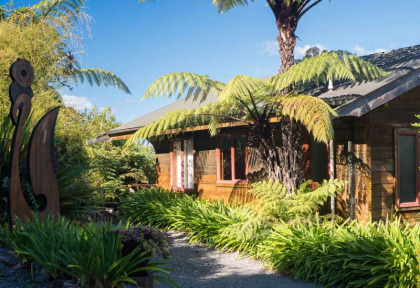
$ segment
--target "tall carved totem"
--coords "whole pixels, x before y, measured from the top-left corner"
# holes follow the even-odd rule
[[[16,217],[23,219],[30,217],[33,210],[39,211],[42,217],[47,214],[51,213],[56,217],[59,212],[59,198],[57,178],[56,174],[57,170],[57,163],[54,148],[54,133],[59,107],[54,108],[45,114],[36,125],[31,135],[27,152],[27,180],[31,188],[23,192],[20,171],[21,138],[23,129],[30,115],[31,109],[31,100],[33,96],[33,92],[31,86],[34,80],[34,71],[29,61],[23,59],[19,59],[10,66],[10,76],[13,81],[9,88],[9,94],[11,102],[10,116],[15,128],[12,144],[9,175],[10,183],[8,198],[9,212],[9,218],[13,226]],[[29,205],[25,197],[24,193],[28,193],[32,194],[30,198],[34,199],[38,204],[36,210],[33,205]]]

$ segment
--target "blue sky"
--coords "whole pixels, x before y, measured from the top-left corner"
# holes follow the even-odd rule
[[[157,0],[151,3],[140,3],[136,0],[89,0],[86,11],[93,17],[92,30],[92,38],[87,38],[84,44],[83,68],[94,67],[109,70],[121,77],[132,91],[132,95],[127,95],[114,88],[101,88],[85,86],[61,92],[66,98],[83,107],[99,106],[111,106],[119,122],[127,122],[172,102],[175,99],[148,99],[141,102],[141,98],[144,92],[153,81],[165,73],[185,71],[208,75],[214,80],[227,81],[236,74],[256,76],[264,76],[276,73],[281,65],[275,41],[277,31],[272,13],[263,0],[256,0],[248,6],[237,8],[221,15],[212,4],[212,0]],[[305,48],[314,45],[320,45],[330,50],[340,49],[350,51],[361,55],[383,50],[387,50],[420,44],[420,0],[325,0],[301,18],[297,32],[299,38],[295,52],[296,57],[300,58]],[[26,0],[15,0],[15,5],[20,6],[31,4],[38,1]]]

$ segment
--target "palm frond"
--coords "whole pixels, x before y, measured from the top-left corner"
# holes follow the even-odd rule
[[[387,73],[378,67],[352,54],[342,51],[332,51],[330,52],[324,52],[319,55],[306,59],[291,67],[287,72],[275,76],[271,78],[270,82],[278,92],[292,86],[299,87],[308,83],[318,85],[326,84],[329,79],[333,80],[357,82],[368,80],[375,80],[387,75]]]
[[[244,6],[248,5],[248,0],[217,0],[213,0],[213,5],[217,7],[220,14],[228,11],[236,7],[240,6]],[[253,0],[249,0],[251,2],[253,2]]]
[[[105,70],[93,68],[86,69],[72,70],[72,78],[76,84],[81,83],[83,84],[86,80],[92,87],[95,83],[98,86],[104,85],[105,87],[112,86],[118,87],[121,90],[128,94],[132,94],[129,89],[123,81],[123,80],[113,73]]]
[[[329,140],[334,139],[334,132],[331,120],[331,115],[336,115],[336,113],[327,103],[320,99],[312,96],[293,94],[281,97],[279,101],[281,102],[280,109],[276,112],[280,116],[287,116],[297,121],[301,122],[316,141],[321,142],[328,143]]]
[[[178,73],[169,73],[162,76],[150,85],[143,96],[143,99],[159,97],[175,97],[178,99],[185,97],[186,101],[191,98],[195,101],[200,97],[200,101],[204,101],[210,92],[217,93],[223,88],[224,84],[220,82],[209,79],[207,75],[201,75],[185,72],[180,72]]]
[[[53,26],[75,45],[81,45],[82,37],[80,31],[84,30],[89,32],[90,30],[89,24],[93,20],[83,9],[87,1],[88,0],[43,0],[31,7],[37,12],[37,16],[41,19],[45,20]]]
[[[78,20],[76,16],[79,11],[85,4],[87,0],[43,0],[32,6],[32,8],[36,10],[41,18],[45,18],[53,15],[57,15],[67,14],[71,17],[68,18],[76,22]]]

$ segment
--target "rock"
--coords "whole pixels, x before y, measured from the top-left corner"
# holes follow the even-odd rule
[[[8,267],[12,267],[17,265],[21,262],[20,261],[18,258],[14,257],[4,256],[0,255],[0,262],[1,262],[6,266]]]
[[[1,248],[0,246],[0,256],[4,256],[17,257],[17,255],[13,252],[10,250],[5,248]]]

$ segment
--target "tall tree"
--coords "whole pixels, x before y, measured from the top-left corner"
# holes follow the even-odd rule
[[[278,42],[281,61],[281,68],[280,72],[282,73],[288,70],[294,63],[294,49],[296,45],[296,35],[295,33],[298,26],[298,23],[302,16],[322,1],[323,0],[265,0],[275,16],[276,26],[280,34],[276,37]],[[213,0],[213,4],[218,7],[219,12],[222,13],[238,6],[244,6],[248,4],[248,0]]]

